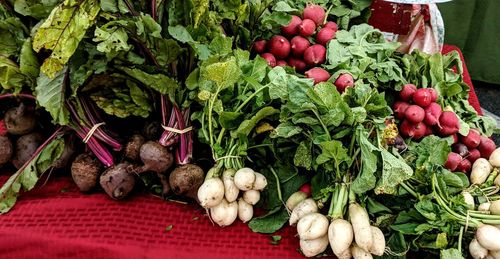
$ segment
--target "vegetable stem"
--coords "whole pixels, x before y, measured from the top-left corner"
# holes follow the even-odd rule
[[[283,201],[281,189],[280,185],[280,181],[278,176],[274,169],[270,166],[268,166],[269,170],[271,171],[274,176],[276,180],[277,192],[279,200],[283,203],[281,204],[285,204],[285,202]]]

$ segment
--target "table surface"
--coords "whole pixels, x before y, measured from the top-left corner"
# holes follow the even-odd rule
[[[175,258],[254,258],[301,257],[298,251],[299,244],[295,228],[286,227],[275,234],[283,237],[279,245],[271,244],[270,235],[254,233],[244,224],[239,221],[229,227],[221,228],[212,224],[204,211],[196,205],[186,205],[165,201],[147,194],[136,194],[124,201],[112,201],[103,193],[85,195],[78,192],[70,177],[53,177],[47,184],[21,196],[16,205],[10,212],[0,217],[0,254],[2,258]],[[473,89],[466,67],[464,67],[464,80],[471,86],[470,103],[479,111],[479,103]],[[443,53],[458,49],[452,46],[445,46]],[[0,175],[0,184],[5,181],[9,175]],[[166,230],[170,225],[172,230]]]

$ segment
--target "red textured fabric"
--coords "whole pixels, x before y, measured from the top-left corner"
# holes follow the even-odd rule
[[[270,236],[251,232],[248,227],[240,222],[225,228],[214,226],[205,215],[204,211],[194,205],[184,205],[172,202],[166,202],[158,198],[144,194],[136,194],[126,201],[112,201],[103,193],[86,195],[80,194],[70,177],[54,177],[45,186],[37,187],[34,191],[22,195],[11,212],[0,216],[0,258],[125,258],[283,258],[300,258],[298,239],[294,228],[288,226],[276,234],[283,236],[280,245],[270,244]],[[469,76],[465,67],[465,80],[471,87],[471,104],[479,110],[479,103],[473,91]],[[0,183],[4,183],[9,175],[0,175]],[[446,45],[444,52],[458,49]],[[172,229],[166,232],[166,227],[171,225]]]

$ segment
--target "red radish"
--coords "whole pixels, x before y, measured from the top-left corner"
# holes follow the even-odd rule
[[[445,162],[444,167],[450,170],[451,171],[455,171],[459,164],[462,160],[462,158],[459,154],[452,152],[451,151],[448,155],[447,161]]]
[[[252,48],[255,52],[259,54],[263,53],[266,49],[267,40],[259,40],[254,42]]]
[[[304,9],[303,14],[303,18],[306,19],[310,19],[315,22],[316,25],[321,25],[324,23],[326,14],[325,15],[325,10],[321,6],[314,4],[308,4]]]
[[[411,105],[406,109],[405,114],[405,118],[410,122],[414,124],[419,123],[423,121],[425,116],[425,112],[423,108],[417,105]]]
[[[458,132],[460,128],[459,120],[457,116],[454,112],[450,111],[444,111],[441,115],[439,119],[439,124],[441,128],[439,129],[439,133],[443,136],[448,136],[453,134],[458,133]]]
[[[423,108],[427,107],[432,102],[431,99],[431,95],[428,89],[426,88],[419,88],[421,89],[417,89],[412,98],[413,102]]]
[[[311,185],[308,183],[304,184],[299,188],[299,192],[300,191],[306,194],[308,196],[306,197],[310,197],[312,193]]]
[[[423,123],[422,122],[413,126],[414,128],[415,129],[413,138],[417,140],[418,140],[426,136],[427,130],[427,126]]]
[[[308,39],[304,37],[300,36],[296,36],[292,38],[290,42],[291,44],[291,50],[294,56],[295,55],[297,57],[302,57],[302,56],[307,48],[310,46],[310,43]]]
[[[347,73],[343,73],[345,74],[340,74],[339,76],[336,80],[334,84],[339,92],[342,93],[349,87],[353,87],[354,85],[354,80],[351,74]]]
[[[477,149],[472,149],[470,150],[469,151],[469,156],[468,154],[467,158],[472,164],[478,159],[481,157],[481,154],[479,150]]]
[[[314,44],[306,49],[304,53],[304,60],[307,64],[312,66],[319,65],[324,63],[326,59],[326,48],[323,46],[319,44]]]
[[[330,78],[330,74],[325,70],[324,69],[319,67],[315,67],[305,72],[306,77],[314,79],[314,84],[316,84],[320,82],[324,82],[328,80]]]
[[[456,169],[456,170],[461,172],[466,173],[470,172],[472,166],[471,162],[467,159],[463,159],[458,165]]]
[[[316,42],[320,44],[325,45],[332,39],[335,37],[336,31],[333,30],[329,28],[323,28],[317,33],[316,38]]]
[[[265,59],[267,62],[269,66],[274,67],[276,66],[276,59],[273,54],[269,53],[264,53],[260,55],[262,56],[261,57]]]
[[[400,131],[402,136],[407,137],[413,138],[418,140],[424,136],[427,130],[427,126],[423,123],[413,124],[408,121],[409,120],[403,120],[403,121],[400,126]]]
[[[302,72],[307,68],[307,64],[301,59],[300,59],[293,57],[289,57],[288,60],[288,64],[292,67],[298,72]]]
[[[338,26],[335,22],[331,21],[327,22],[323,27],[325,28],[329,28],[335,31],[335,32],[338,31]]]
[[[438,94],[436,90],[433,88],[428,88],[428,90],[431,96],[431,102],[436,102],[438,98]]]
[[[284,37],[280,35],[276,35],[271,38],[271,39],[268,44],[269,52],[275,56],[275,57],[283,59],[284,58],[288,57],[288,56],[290,52],[290,42]]]
[[[479,145],[477,148],[480,152],[481,153],[481,157],[488,159],[493,151],[496,149],[495,143],[490,138],[483,136],[481,136],[481,140]]]
[[[298,26],[302,23],[302,19],[299,17],[293,14],[290,23],[287,25],[282,27],[281,29],[282,33],[288,36],[298,35],[299,30]]]
[[[284,60],[277,60],[276,62],[276,66],[282,66],[283,67],[288,65],[286,61]]]
[[[434,132],[432,127],[427,126],[426,129],[425,135],[423,136],[428,136],[433,135]]]
[[[313,35],[316,29],[316,26],[313,20],[308,19],[304,19],[298,28],[299,28],[299,34],[305,37],[309,37],[309,36]]]
[[[469,154],[469,150],[468,150],[467,146],[466,146],[462,143],[456,143],[452,145],[452,151],[459,154],[461,157],[465,157]]]
[[[481,141],[481,136],[477,130],[473,129],[471,129],[468,134],[467,136],[460,136],[460,138],[461,142],[467,146],[469,148],[474,148],[478,147]]]
[[[404,119],[406,110],[410,105],[409,103],[402,101],[396,101],[393,105],[393,109],[396,116],[396,118],[400,119]]]
[[[430,105],[425,108],[425,115],[424,122],[429,126],[433,126],[439,123],[439,119],[442,113],[442,109],[440,105],[436,103],[431,103]]]
[[[405,84],[399,94],[400,99],[401,99],[408,102],[409,101],[412,99],[414,93],[416,92],[417,88],[415,85],[411,84]]]

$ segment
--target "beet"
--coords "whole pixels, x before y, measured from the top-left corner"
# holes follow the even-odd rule
[[[342,93],[349,87],[353,87],[354,85],[354,80],[351,74],[347,73],[342,73],[344,74],[340,74],[338,78],[336,80],[334,84],[339,92]]]
[[[416,92],[417,88],[415,85],[411,84],[405,84],[402,89],[399,93],[399,96],[401,100],[408,102],[412,99],[414,93]]]
[[[288,63],[284,60],[277,60],[276,62],[276,66],[280,66],[283,67],[288,66]]]
[[[158,174],[157,172],[157,175],[159,178],[162,185],[162,192],[163,196],[164,196],[168,195],[171,189],[168,178],[169,177],[165,174]]]
[[[303,13],[303,18],[312,20],[315,24],[319,26],[323,24],[325,20],[326,14],[324,8],[318,5],[314,4],[309,4],[304,8]]]
[[[84,153],[77,156],[73,162],[71,166],[71,174],[74,181],[76,185],[77,185],[81,192],[87,192],[93,189],[97,186],[98,179],[102,169],[101,163],[93,156]]]
[[[436,102],[438,98],[438,94],[436,90],[433,88],[427,88],[430,94],[431,98],[431,102]]]
[[[290,36],[297,35],[299,32],[299,26],[302,22],[302,19],[299,17],[293,14],[290,23],[287,25],[282,27],[281,29],[282,33],[288,36]]]
[[[276,59],[273,54],[269,53],[264,53],[260,55],[260,56],[266,60],[269,66],[274,67],[276,66]]]
[[[267,41],[265,40],[259,40],[254,42],[252,48],[256,53],[260,54],[265,52],[266,48]]]
[[[124,157],[132,161],[139,161],[140,157],[140,149],[142,145],[146,142],[143,136],[138,134],[134,134],[126,145],[124,151]]]
[[[481,136],[481,140],[479,145],[477,148],[480,152],[481,153],[481,157],[488,159],[493,151],[496,149],[496,145],[495,145],[494,141],[487,137],[483,136]]]
[[[470,172],[472,165],[472,163],[467,159],[462,159],[458,165],[456,169],[456,170],[461,172],[466,173]]]
[[[405,118],[410,122],[414,124],[419,123],[423,121],[425,116],[425,112],[423,108],[417,105],[410,105],[405,111]]]
[[[57,160],[52,163],[52,167],[55,169],[59,169],[66,168],[69,164],[70,162],[73,158],[76,151],[76,148],[74,139],[74,135],[71,135],[66,138],[65,139],[65,143],[63,151],[61,155]]]
[[[308,37],[313,35],[316,29],[316,25],[315,25],[314,21],[313,21],[309,19],[304,19],[300,25],[299,26],[299,33],[301,36]]]
[[[458,132],[460,128],[459,120],[457,116],[454,112],[450,111],[444,111],[441,115],[439,119],[439,125],[441,128],[439,129],[439,133],[443,136],[447,136],[452,135],[458,133]]]
[[[287,58],[290,52],[290,42],[284,37],[280,35],[276,35],[271,38],[271,39],[268,44],[268,48],[270,53],[274,55],[277,59],[278,58],[282,59]]]
[[[164,131],[164,130],[160,122],[158,121],[150,121],[152,122],[147,122],[144,126],[141,132],[142,136],[147,140],[156,140],[160,138]]]
[[[405,117],[405,113],[406,109],[411,105],[409,103],[402,101],[396,101],[393,105],[393,109],[396,116],[396,118],[400,119],[404,119]]]
[[[430,105],[425,108],[425,112],[424,123],[425,123],[429,126],[433,126],[439,123],[439,119],[442,113],[442,109],[440,105],[436,103],[431,103]]]
[[[294,57],[289,57],[288,60],[288,64],[292,67],[298,72],[302,72],[307,68],[307,64],[302,60]]]
[[[412,99],[414,103],[423,108],[424,108],[431,104],[432,101],[430,92],[429,91],[427,88],[419,88],[421,89],[417,89],[415,93],[413,94]]]
[[[298,57],[302,57],[302,56],[307,48],[310,46],[310,43],[308,39],[304,37],[300,36],[296,36],[292,38],[290,42],[291,44],[291,51],[294,56]]]
[[[0,167],[4,165],[8,162],[9,162],[13,154],[13,146],[11,140],[6,136],[0,136]]]
[[[108,168],[100,177],[100,185],[104,190],[111,198],[119,200],[125,198],[133,189],[135,185],[135,178],[133,174],[129,170],[131,165],[125,162]]]
[[[4,120],[7,130],[10,134],[15,135],[24,135],[29,133],[35,128],[36,124],[36,117],[34,112],[32,108],[29,108],[22,103],[17,107],[11,108],[5,113]]]
[[[468,154],[467,158],[472,164],[478,159],[481,158],[481,154],[479,150],[477,149],[470,149],[469,152],[469,156]]]
[[[460,136],[460,138],[461,142],[467,146],[469,148],[474,148],[478,147],[481,141],[481,136],[477,130],[473,129],[471,129],[468,134],[467,136]]]
[[[452,151],[458,154],[462,157],[466,157],[469,153],[469,151],[467,147],[462,143],[456,143],[452,145]]]
[[[329,28],[323,28],[317,33],[316,38],[316,42],[318,43],[326,46],[326,45],[329,41],[335,37],[336,31],[333,30]]]
[[[154,141],[149,141],[141,146],[140,151],[140,158],[144,165],[142,168],[142,171],[152,171],[160,174],[164,173],[172,166],[174,158],[167,148]]]
[[[444,167],[450,170],[451,171],[455,171],[457,167],[462,160],[462,158],[459,154],[452,152],[451,151],[448,155],[447,161],[445,162]]]
[[[324,63],[326,59],[326,48],[323,46],[319,44],[314,44],[306,49],[304,53],[304,60],[308,65],[313,66],[319,65]]]
[[[197,191],[198,189],[204,181],[204,173],[202,169],[198,166],[193,164],[185,164],[187,165],[182,165],[175,168],[171,173],[169,177],[169,182],[173,192],[177,195],[184,195],[194,191],[193,190]]]
[[[316,84],[322,82],[328,81],[329,77],[330,79],[330,74],[325,69],[317,67],[315,67],[305,72],[306,77],[314,79],[314,84]]]
[[[335,32],[338,31],[338,27],[337,23],[333,22],[334,21],[330,21],[326,23],[323,27],[325,28],[329,28],[335,31]]]
[[[14,157],[12,159],[12,163],[14,167],[18,169],[22,167],[25,163],[31,159],[38,148],[44,141],[43,136],[39,133],[35,132],[21,136],[17,141],[15,146],[16,150]]]

